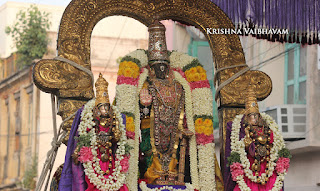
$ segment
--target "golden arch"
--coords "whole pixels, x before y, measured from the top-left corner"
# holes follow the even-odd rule
[[[208,40],[212,51],[216,71],[217,70],[225,67],[245,64],[245,58],[238,35],[211,35],[206,33],[206,28],[234,28],[230,19],[224,14],[222,10],[209,0],[73,0],[68,6],[65,11],[62,18],[59,31],[57,48],[59,56],[70,60],[90,70],[91,69],[90,56],[90,40],[92,31],[95,25],[102,19],[109,16],[120,15],[131,17],[141,22],[147,26],[152,22],[155,15],[161,20],[168,19],[185,22],[195,26],[203,32]],[[59,109],[58,113],[64,120],[68,116],[73,113],[83,104],[94,96],[91,78],[89,75],[62,61],[52,59],[50,60],[42,60],[34,66],[34,82],[43,91],[57,95],[59,100]],[[236,114],[240,112],[244,102],[242,98],[249,81],[255,84],[258,100],[262,100],[270,94],[272,89],[271,80],[266,74],[258,71],[249,71],[244,74],[222,89],[218,97],[220,126],[224,141],[225,135],[224,127],[227,121],[231,120]],[[222,70],[217,77],[217,84],[220,84],[245,67],[241,66]],[[64,125],[65,129],[71,128],[72,119]],[[224,106],[233,106],[233,108],[227,107]]]

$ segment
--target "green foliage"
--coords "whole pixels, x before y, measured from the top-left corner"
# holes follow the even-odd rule
[[[212,120],[213,122],[213,116],[205,115],[195,115],[193,118],[195,122],[198,118],[202,118],[203,120],[208,119]]]
[[[137,59],[130,56],[126,56],[122,58],[120,63],[126,61],[131,61],[137,64],[140,69],[141,67],[141,65],[140,60]]]
[[[130,154],[130,150],[131,150],[134,148],[127,143],[125,145],[125,154],[129,155]]]
[[[79,150],[83,147],[90,147],[92,134],[90,133],[92,132],[89,133],[85,135],[80,135],[79,137],[75,137],[74,136],[75,140],[79,141],[77,143],[77,147]]]
[[[240,160],[240,154],[236,152],[231,152],[230,156],[227,158],[228,162],[227,166],[229,166],[233,164],[233,163],[240,162],[238,163],[242,162]]]
[[[198,59],[194,59],[191,63],[183,67],[182,71],[183,69],[183,73],[184,72],[194,67],[200,66],[203,67],[203,66],[199,61]]]
[[[29,165],[24,174],[24,176],[22,182],[22,184],[23,188],[32,190],[35,189],[36,185],[36,183],[35,179],[37,176],[37,156],[34,156],[32,160],[32,163],[30,167]]]
[[[278,157],[290,158],[293,156],[291,155],[289,150],[286,148],[284,148],[280,150],[278,154],[280,156]]]
[[[47,46],[49,41],[47,35],[47,30],[49,29],[50,23],[48,18],[49,14],[44,12],[41,12],[35,5],[31,5],[26,12],[22,10],[16,15],[16,19],[15,23],[11,26],[7,26],[5,30],[7,34],[11,35],[16,46],[19,57],[18,61],[21,65],[21,66],[30,64],[35,59],[41,59],[47,51]]]

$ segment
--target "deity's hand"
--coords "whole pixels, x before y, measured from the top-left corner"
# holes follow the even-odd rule
[[[187,129],[184,129],[182,132],[182,136],[186,138],[190,138],[195,134],[193,132]]]
[[[145,106],[149,106],[152,102],[152,97],[149,93],[147,89],[142,89],[140,92],[140,98],[141,104]]]
[[[120,130],[117,128],[116,128],[114,132],[114,138],[117,142],[118,141],[120,140],[121,134]]]

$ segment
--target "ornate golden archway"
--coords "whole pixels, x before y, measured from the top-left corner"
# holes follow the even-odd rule
[[[221,70],[217,76],[216,85],[219,85],[236,73],[245,68],[245,58],[238,35],[211,35],[206,33],[206,28],[234,28],[230,19],[224,14],[222,10],[209,0],[73,0],[68,6],[65,11],[62,18],[59,31],[57,48],[58,52],[58,56],[71,60],[79,65],[91,70],[90,55],[90,40],[92,31],[95,25],[102,19],[109,16],[120,15],[131,17],[141,22],[147,26],[153,22],[154,15],[161,20],[170,19],[177,21],[181,21],[197,27],[205,34],[209,42],[212,51],[215,69]],[[58,114],[65,119],[83,105],[88,100],[94,96],[91,76],[86,73],[65,62],[52,59],[39,61],[34,67],[34,83],[43,91],[54,94],[58,97],[59,110]],[[217,100],[219,107],[219,121],[223,144],[225,139],[225,124],[243,109],[245,90],[249,82],[255,85],[258,100],[263,100],[270,94],[272,89],[271,80],[267,75],[262,72],[256,71],[248,71],[226,86],[220,92]],[[64,124],[64,129],[69,131],[72,123],[72,119]],[[224,152],[224,143],[222,149],[222,157]],[[231,67],[229,66],[243,65],[238,67]]]

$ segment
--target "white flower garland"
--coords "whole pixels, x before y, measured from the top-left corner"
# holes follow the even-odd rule
[[[173,51],[170,56],[170,66],[176,68],[181,68],[181,69],[185,66],[189,64],[194,60],[197,58],[188,55],[184,53]]]
[[[146,182],[142,181],[139,185],[141,190],[144,191],[160,191],[164,190],[175,191],[194,191],[194,189],[192,185],[188,183],[185,184],[186,188],[187,189],[176,189],[171,186],[164,186],[157,188],[148,188]]]
[[[141,65],[141,67],[143,67],[147,66],[148,62],[148,58],[144,50],[139,49],[137,50],[136,50],[128,54],[128,56],[132,56],[130,57],[135,58],[139,60]]]
[[[192,96],[191,91],[189,84],[186,80],[186,79],[181,76],[178,72],[174,71],[174,76],[177,81],[182,85],[185,91],[185,111],[187,119],[187,126],[190,131],[192,131],[195,135],[195,128],[193,118],[194,113],[193,112]],[[198,156],[196,142],[196,137],[194,136],[193,135],[189,141],[189,144],[190,168],[191,177],[192,183],[195,188],[195,189],[199,189],[199,184],[198,163]],[[206,180],[206,177],[202,177],[200,178],[205,178]]]
[[[257,177],[253,175],[252,171],[250,169],[250,162],[245,151],[244,137],[239,141],[239,136],[241,125],[241,120],[244,115],[237,115],[233,121],[231,133],[231,152],[236,152],[240,154],[240,158],[242,167],[244,168],[245,176],[249,178],[253,182],[258,183]],[[269,170],[268,174],[264,173],[261,174],[261,178],[264,179],[267,177],[271,177],[274,171],[275,165],[276,167],[276,162],[275,162],[278,157],[278,152],[285,147],[284,141],[282,136],[276,123],[272,118],[272,117],[264,113],[261,113],[262,118],[265,120],[269,127],[273,132],[274,136],[273,146],[270,151],[270,160],[267,164]],[[277,173],[277,178],[275,183],[273,186],[272,191],[278,191],[282,188],[283,184],[284,176],[287,173]],[[242,175],[237,177],[237,182],[241,190],[250,191],[251,189],[247,185],[244,180]]]
[[[139,102],[133,103],[134,108],[135,112],[134,111],[135,118],[135,136],[134,140],[129,140],[129,145],[133,147],[131,151],[131,156],[129,160],[129,165],[128,176],[127,180],[128,184],[127,185],[130,191],[136,191],[138,188],[138,183],[137,185],[138,179],[138,172],[139,146],[140,124],[140,120],[136,120],[136,119],[140,119],[139,103],[137,103]],[[138,86],[136,91],[139,93],[143,86],[143,85],[147,78],[148,74],[148,71],[145,67],[139,77]],[[131,99],[139,100],[138,99],[138,94],[134,93],[136,94],[134,98]],[[123,94],[127,94],[127,92],[120,92]]]
[[[211,89],[207,88],[197,88],[193,90],[192,91],[192,97],[194,101],[193,103],[194,113],[196,115],[206,115],[213,116],[213,100],[212,93]]]
[[[195,131],[193,116],[203,114],[203,112],[207,115],[212,115],[212,107],[210,109],[207,105],[212,106],[212,95],[210,88],[199,88],[192,96],[192,93],[189,84],[178,72],[174,72],[175,79],[182,85],[185,91],[185,107],[187,119],[188,129],[194,133]],[[194,188],[199,190],[199,180],[201,180],[211,184],[204,184],[208,186],[201,186],[201,190],[216,190],[215,181],[214,160],[212,165],[206,165],[208,161],[199,157],[198,161],[198,155],[197,148],[196,137],[192,136],[190,140],[190,160],[192,185]],[[123,84],[117,85],[117,103],[121,112],[129,112],[134,113],[135,119],[139,119],[140,115],[139,114],[138,95],[148,75],[148,70],[144,68],[144,71],[139,75],[138,87],[133,87],[132,85]],[[131,156],[129,160],[129,166],[127,182],[130,191],[137,191],[138,168],[138,164],[140,125],[140,120],[135,120],[135,136],[134,141],[129,139],[129,145],[135,148],[130,151]],[[187,55],[183,53],[176,52],[172,52],[170,56],[170,63],[171,67],[180,69],[189,64],[196,58]],[[140,61],[142,67],[147,66],[148,60],[147,56],[144,50],[137,50],[127,55],[140,60]],[[211,174],[207,173],[201,173],[204,175],[199,177],[199,165],[204,167],[201,172],[209,171],[213,172]],[[211,149],[206,151],[213,154],[215,151],[213,143],[213,147],[209,146]],[[204,106],[194,108],[194,104],[198,105],[205,102]],[[192,99],[197,93],[202,96]],[[123,87],[126,86],[132,86],[129,93],[129,87]],[[206,157],[208,155],[202,155]]]
[[[116,160],[115,161],[115,168],[112,174],[106,179],[103,175],[103,171],[101,170],[99,162],[100,160],[97,156],[97,148],[98,150],[96,139],[97,139],[95,131],[96,130],[92,127],[96,124],[93,121],[93,114],[92,110],[95,104],[95,99],[88,102],[85,106],[81,114],[81,121],[78,129],[79,135],[84,135],[91,134],[91,149],[93,156],[93,161],[85,162],[83,163],[84,171],[88,178],[91,183],[96,186],[99,190],[108,191],[116,191],[120,189],[123,185],[126,178],[125,173],[121,173],[122,167],[119,162],[124,158],[125,152],[126,136],[125,127],[123,124],[122,116],[117,107],[113,106],[112,107],[117,119],[119,120],[121,136],[119,142],[116,144],[118,145],[115,156]],[[86,131],[89,129],[89,132]]]
[[[117,85],[116,89],[117,103],[117,107],[118,107],[120,112],[124,112],[124,111],[128,112],[133,113],[135,112],[135,108],[137,91],[137,87],[136,87],[132,85],[124,84],[120,84],[122,85]]]
[[[198,145],[198,154],[200,159],[201,157],[201,161],[199,161],[199,166],[200,186],[200,190],[205,191],[212,191],[216,190],[215,175],[215,159],[214,155],[215,151],[214,148],[215,148],[215,144],[213,143],[209,143],[205,145]]]

